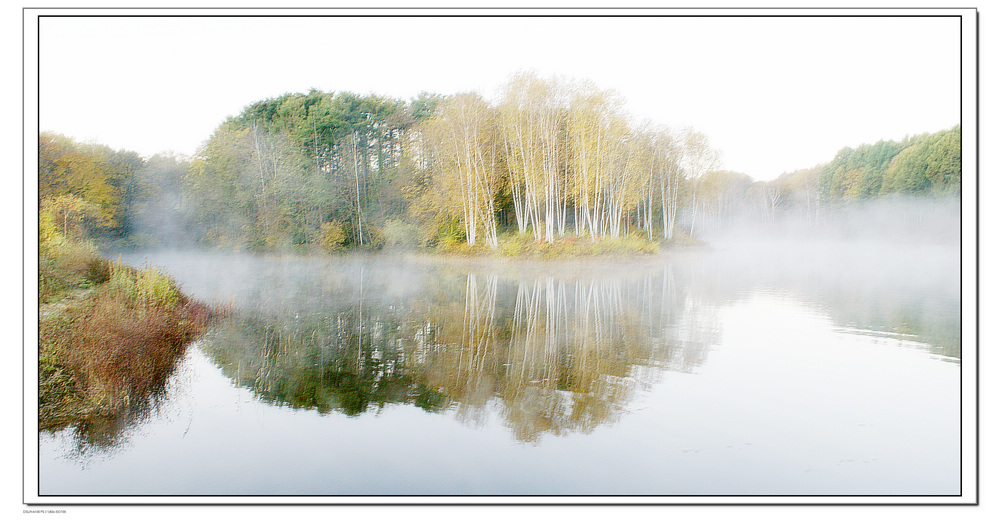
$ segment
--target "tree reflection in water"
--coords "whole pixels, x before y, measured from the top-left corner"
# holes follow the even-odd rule
[[[237,311],[232,319],[212,329],[203,346],[227,375],[268,402],[327,413],[334,410],[350,415],[377,412],[388,403],[408,403],[431,412],[448,412],[469,425],[483,423],[495,408],[519,441],[538,442],[544,433],[590,432],[599,425],[613,423],[624,413],[635,392],[656,382],[664,370],[688,370],[702,363],[715,333],[711,305],[694,305],[669,266],[609,277],[607,273],[566,275],[502,276],[496,271],[443,275],[414,294],[399,294],[388,281],[372,279],[362,266],[355,283],[329,283],[308,289],[304,287],[282,306],[263,305]]]
[[[352,415],[376,413],[388,404],[411,405],[474,425],[490,418],[504,423],[520,441],[537,442],[546,434],[585,433],[618,420],[642,390],[672,371],[692,371],[705,363],[709,347],[718,343],[720,310],[764,292],[821,312],[844,334],[890,337],[902,347],[924,350],[947,362],[961,363],[960,312],[957,261],[945,250],[897,251],[887,246],[870,255],[826,247],[808,255],[758,254],[695,254],[645,262],[541,264],[382,257],[302,258],[194,257],[190,255],[155,257],[206,300],[231,300],[235,306],[232,318],[215,326],[199,344],[229,378],[275,405]],[[110,454],[126,447],[139,426],[166,414],[177,392],[190,391],[186,367],[167,384],[120,416],[54,427],[81,454]],[[901,271],[903,259],[914,266]],[[811,258],[828,258],[818,266]]]
[[[71,459],[82,461],[85,465],[94,457],[110,457],[126,451],[139,426],[157,417],[162,418],[169,407],[169,394],[178,390],[189,378],[188,374],[180,373],[175,369],[181,364],[177,361],[169,376],[163,374],[142,399],[134,399],[129,405],[114,413],[101,415],[92,415],[71,421],[48,425],[38,430],[66,436],[71,448],[68,452]]]

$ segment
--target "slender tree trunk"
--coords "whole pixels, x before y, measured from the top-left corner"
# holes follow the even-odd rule
[[[360,194],[360,179],[358,169],[357,138],[357,134],[355,131],[352,135],[352,156],[356,181],[356,197],[357,205],[358,227],[358,236],[359,246],[364,246],[362,227],[362,210]]]

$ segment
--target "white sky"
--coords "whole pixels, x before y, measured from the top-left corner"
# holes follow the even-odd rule
[[[39,72],[40,129],[150,155],[168,150],[191,155],[220,123],[254,101],[309,89],[381,94],[408,100],[423,91],[447,94],[474,89],[490,97],[514,71],[532,69],[544,77],[559,75],[590,81],[623,94],[633,115],[674,127],[689,125],[707,135],[713,147],[721,151],[724,167],[764,180],[830,160],[840,148],[940,130],[959,124],[959,19],[903,17],[751,18],[718,17],[706,18],[496,18],[135,18],[41,18]]]

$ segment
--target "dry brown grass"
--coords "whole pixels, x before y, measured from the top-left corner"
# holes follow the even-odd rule
[[[39,308],[39,425],[56,425],[88,416],[113,414],[149,398],[152,392],[163,386],[187,344],[204,330],[214,311],[205,304],[190,299],[183,295],[173,280],[151,267],[137,270],[119,262],[109,263],[94,256],[82,254],[72,262],[62,257],[50,257],[51,279],[58,279],[63,290],[51,292],[52,301]]]
[[[116,411],[136,400],[142,398],[165,382],[186,344],[203,330],[210,316],[210,309],[203,304],[184,299],[171,306],[131,301],[110,287],[101,287],[91,310],[77,319],[71,331],[72,343],[65,353],[66,365],[73,371],[89,400],[100,410],[106,412]]]

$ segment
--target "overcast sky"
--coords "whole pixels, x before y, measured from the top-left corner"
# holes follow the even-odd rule
[[[375,18],[312,17],[308,18],[170,18],[44,17],[40,21],[39,72],[40,129],[147,155],[167,151],[191,155],[222,121],[256,100],[313,89],[381,94],[408,100],[423,91],[445,94],[474,90],[490,98],[516,70],[533,70],[543,77],[556,75],[593,81],[597,86],[622,94],[632,115],[673,127],[691,126],[707,135],[712,146],[721,151],[724,167],[763,180],[828,161],[840,148],[949,128],[960,122],[959,18],[892,17],[737,17]]]

